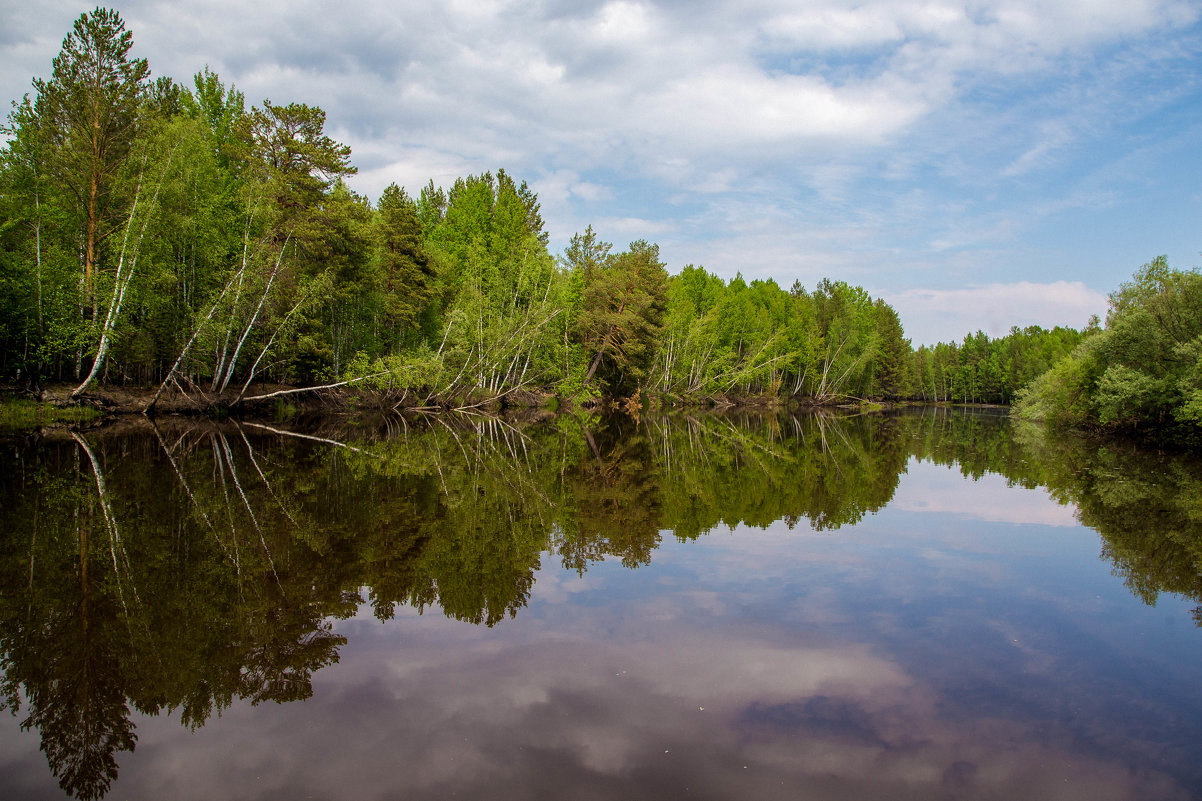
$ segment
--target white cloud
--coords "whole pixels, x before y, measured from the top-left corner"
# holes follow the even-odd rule
[[[669,233],[672,229],[671,223],[634,217],[600,217],[597,222],[596,229],[602,233],[603,238],[608,237],[612,238],[618,235],[631,239],[643,239],[660,234]]]
[[[1089,288],[1081,282],[1058,281],[1047,283],[1021,281],[1012,283],[998,283],[961,289],[912,289],[884,297],[896,309],[909,336],[915,345],[959,340],[964,334],[980,330],[993,337],[1005,335],[1011,326],[1037,325],[1047,328],[1058,326],[1083,327],[1091,314],[1105,315],[1107,300],[1106,296]]]
[[[642,3],[619,1],[606,3],[597,13],[589,26],[597,39],[606,42],[612,42],[628,46],[642,45],[648,43],[656,32],[648,7]]]
[[[694,153],[757,146],[767,143],[818,140],[872,144],[881,143],[916,119],[925,109],[922,100],[906,96],[905,88],[875,85],[837,89],[824,80],[813,76],[770,76],[748,65],[724,65],[694,73],[669,83],[647,100],[646,127],[675,148]]]
[[[572,170],[563,169],[543,175],[530,182],[543,204],[549,201],[561,203],[574,197],[593,202],[607,200],[613,195],[610,187],[581,179],[580,175]]]
[[[957,789],[966,797],[1029,797],[1051,787],[1064,799],[1184,798],[1170,768],[1151,760],[1145,769],[1131,770],[1108,741],[1094,742],[1115,719],[1113,705],[1082,690],[1067,696],[1078,716],[1047,714],[1045,672],[1065,669],[1068,658],[1036,639],[1045,629],[1001,619],[993,633],[964,625],[954,607],[937,609],[923,627],[972,632],[955,654],[934,650],[926,663],[910,669],[896,655],[838,634],[871,631],[874,622],[857,619],[849,628],[814,626],[816,594],[805,595],[802,620],[747,621],[720,608],[762,599],[731,592],[720,582],[716,615],[693,615],[697,593],[670,594],[629,606],[568,604],[563,597],[542,598],[517,622],[498,630],[464,626],[430,611],[424,617],[403,616],[383,627],[371,620],[338,623],[351,640],[338,664],[314,674],[314,696],[303,704],[256,706],[237,701],[194,732],[170,715],[137,718],[138,734],[155,752],[128,754],[122,766],[122,792],[137,797],[226,797],[250,787],[262,796],[427,797],[514,790],[532,797],[557,797],[567,785],[604,792],[703,783],[715,797],[828,797],[832,785],[866,797],[898,786],[918,797],[939,797]],[[997,659],[1035,679],[997,702],[962,689],[997,685]],[[1138,732],[1123,741],[1136,765],[1164,748]],[[349,758],[329,760],[331,741]]]
[[[1056,151],[1071,144],[1075,138],[1072,132],[1066,130],[1061,121],[1050,121],[1041,125],[1039,139],[1002,171],[1002,175],[1009,177],[1022,175],[1049,163]]]

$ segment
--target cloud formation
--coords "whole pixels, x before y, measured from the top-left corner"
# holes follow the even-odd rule
[[[1092,314],[1104,319],[1108,298],[1078,282],[1057,281],[1049,283],[1023,282],[997,283],[954,290],[912,289],[887,298],[904,320],[923,321],[906,329],[915,346],[936,344],[942,331],[955,330],[971,333],[982,330],[991,337],[1004,336],[1013,325],[1021,328],[1033,325],[1050,328],[1061,324],[1083,329]]]
[[[314,699],[280,707],[237,704],[197,732],[188,731],[167,716],[139,720],[139,733],[156,751],[146,756],[142,747],[122,765],[122,787],[128,794],[164,797],[297,797],[558,797],[566,786],[587,797],[660,798],[689,794],[718,798],[832,797],[832,785],[852,797],[874,797],[904,788],[916,798],[1044,797],[1072,799],[1186,798],[1187,793],[1170,774],[1135,756],[1137,770],[1094,743],[1095,731],[1111,722],[1100,699],[1070,725],[1048,715],[1038,689],[1006,700],[1014,705],[985,715],[950,689],[899,663],[882,649],[786,624],[733,619],[729,608],[698,616],[692,596],[669,591],[634,610],[556,603],[546,619],[487,632],[440,618],[435,608],[419,618],[410,613],[382,628],[376,620],[342,625],[351,642],[339,664],[316,675]],[[1062,660],[1020,640],[1034,632],[1003,626],[978,634],[1022,666],[1024,680],[1038,686],[1045,672],[1063,675]],[[956,647],[978,654],[957,667],[988,688],[987,647],[959,642]],[[1071,699],[1075,703],[1089,692],[1077,687]],[[747,595],[726,596],[739,608]]]
[[[1058,527],[1075,527],[1079,525],[1075,507],[1057,502],[1045,488],[1030,489],[1013,486],[1002,475],[988,474],[975,479],[972,494],[964,492],[963,478],[954,468],[911,459],[906,470],[906,480],[902,481],[890,504],[893,509],[929,514],[936,513],[953,515],[978,520],[1023,525],[1038,525]]]

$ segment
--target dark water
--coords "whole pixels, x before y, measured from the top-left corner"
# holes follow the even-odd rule
[[[1167,799],[1202,798],[1202,471],[1196,462],[1115,445],[1046,438],[995,415],[926,412],[885,417],[570,419],[525,426],[479,419],[306,426],[307,439],[250,425],[164,423],[6,442],[0,448],[0,692],[0,798],[220,799],[670,799]]]

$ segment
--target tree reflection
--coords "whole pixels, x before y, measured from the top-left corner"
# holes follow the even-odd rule
[[[178,712],[182,724],[196,728],[237,700],[286,702],[310,697],[314,672],[336,661],[344,641],[333,626],[365,603],[384,621],[402,604],[490,627],[525,608],[544,553],[580,574],[607,557],[633,568],[650,563],[663,535],[692,540],[720,526],[808,525],[816,531],[837,531],[888,505],[911,457],[958,465],[968,477],[995,472],[1022,486],[1045,486],[1105,538],[1104,554],[1136,595],[1152,604],[1163,591],[1202,601],[1202,471],[1187,460],[1096,443],[1052,439],[991,416],[931,410],[890,416],[657,416],[575,419],[526,426],[484,417],[387,422],[368,428],[329,421],[300,435],[266,426],[174,423],[172,428],[140,427],[12,444],[0,461],[0,505],[5,511],[0,549],[0,663],[4,704],[39,734],[48,763],[65,792],[84,800],[103,797],[117,776],[118,755],[137,744],[131,713]]]
[[[1154,607],[1161,593],[1169,593],[1198,602],[1193,618],[1202,626],[1202,463],[1185,455],[1143,450],[1115,441],[1085,441],[1049,436],[1024,425],[1016,426],[1016,438],[1039,471],[1036,480],[1064,502],[1075,505],[1080,521],[1103,537],[1102,556],[1114,563],[1115,574],[1122,577],[1127,587],[1145,603]]]
[[[82,799],[102,798],[117,775],[117,753],[134,749],[136,737],[129,713],[179,709],[183,723],[196,727],[237,698],[283,702],[310,696],[312,672],[334,661],[344,638],[333,634],[328,618],[354,607],[323,595],[306,572],[292,573],[271,558],[271,539],[263,525],[271,519],[249,495],[225,433],[209,432],[207,437],[181,436],[168,451],[158,439],[119,437],[93,445],[84,436],[40,450],[35,461],[20,450],[2,490],[6,519],[1,562],[6,590],[0,603],[0,652],[5,706],[17,713],[24,706],[23,728],[39,730],[47,762],[65,792]],[[184,465],[180,473],[159,471],[164,452]],[[207,462],[207,480],[186,476]]]
[[[648,430],[624,417],[614,417],[592,428],[581,427],[579,434],[587,444],[576,464],[566,470],[562,488],[562,500],[552,547],[560,555],[564,567],[583,573],[590,563],[612,556],[619,558],[626,567],[634,568],[648,563],[660,540],[662,487],[660,471],[652,449]]]

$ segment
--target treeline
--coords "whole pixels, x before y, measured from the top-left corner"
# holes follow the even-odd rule
[[[205,67],[187,87],[163,76],[152,80],[147,61],[130,57],[132,38],[117,13],[98,8],[78,18],[46,80],[34,80],[32,93],[13,106],[0,159],[0,375],[35,387],[48,380],[78,382],[77,396],[94,380],[159,387],[209,406],[253,400],[252,382],[313,386],[358,381],[391,405],[465,406],[539,390],[576,401],[637,395],[687,402],[773,398],[817,401],[877,398],[1008,402],[1015,390],[1076,344],[1074,332],[1030,329],[993,342],[979,334],[958,345],[912,349],[894,309],[855,286],[824,280],[812,291],[765,281],[723,280],[696,266],[669,276],[655,244],[637,240],[619,253],[590,227],[553,257],[535,193],[503,171],[464,177],[445,190],[430,183],[414,196],[393,183],[372,203],[343,182],[355,172],[349,148],[326,135],[323,110],[298,103],[247,106],[244,96]]]
[[[965,337],[961,343],[941,343],[932,347],[921,346],[912,353],[905,396],[910,399],[940,402],[1011,404],[1019,391],[1070,353],[1094,328],[1093,323],[1084,332],[1058,326],[1050,330],[1037,326],[1022,328],[1012,327],[1007,335],[992,339],[980,331]]]

